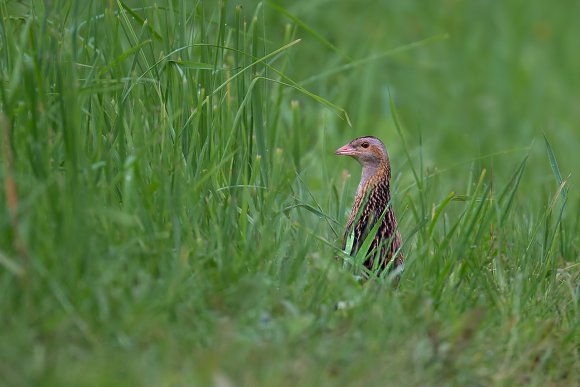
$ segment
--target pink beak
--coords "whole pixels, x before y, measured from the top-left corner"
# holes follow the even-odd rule
[[[335,151],[335,154],[338,155],[347,155],[351,156],[354,155],[354,150],[351,146],[350,144],[346,144]]]

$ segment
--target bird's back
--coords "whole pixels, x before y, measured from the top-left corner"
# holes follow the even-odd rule
[[[397,267],[403,263],[403,256],[399,249],[402,243],[400,234],[397,228],[397,221],[391,205],[388,180],[366,186],[357,194],[350,218],[347,224],[345,235],[343,242],[344,249],[350,236],[352,242],[351,255],[357,254],[368,236],[373,238],[366,254],[365,266],[370,269],[376,266],[375,261],[379,258],[378,269],[384,270],[397,252],[396,259],[392,267]],[[380,223],[373,237],[370,235],[378,220]]]

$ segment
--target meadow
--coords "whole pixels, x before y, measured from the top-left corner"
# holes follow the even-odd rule
[[[246,385],[283,386],[358,385],[375,386],[503,385],[580,386],[580,199],[576,174],[580,160],[580,51],[578,47],[580,3],[559,4],[539,1],[327,1],[96,1],[51,0],[0,2],[0,161],[0,384],[6,386]],[[361,169],[354,160],[335,156],[333,150],[360,135],[376,135],[388,146],[393,172],[393,200],[404,242],[405,270],[396,291],[385,278],[357,281],[359,267],[340,264],[340,241]]]

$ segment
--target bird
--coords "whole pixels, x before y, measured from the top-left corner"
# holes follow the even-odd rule
[[[342,249],[352,256],[356,256],[368,236],[372,239],[365,258],[364,265],[367,269],[372,270],[380,269],[376,274],[381,274],[388,267],[392,270],[398,268],[402,271],[404,260],[403,253],[399,251],[402,244],[401,236],[397,226],[397,220],[391,202],[390,182],[391,174],[391,168],[387,149],[381,140],[373,136],[362,136],[354,139],[347,144],[337,149],[334,154],[341,156],[350,156],[357,160],[362,166],[362,172],[360,182],[358,186],[349,218],[346,224],[342,242]],[[376,230],[375,236],[368,234]],[[376,222],[380,222],[376,228]],[[351,251],[346,251],[347,247]],[[398,274],[396,279],[398,283]],[[393,259],[393,263],[389,265]]]

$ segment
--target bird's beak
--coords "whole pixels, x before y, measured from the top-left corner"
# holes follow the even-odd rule
[[[344,155],[353,156],[354,154],[354,150],[350,144],[347,144],[337,149],[335,152],[336,155]]]

